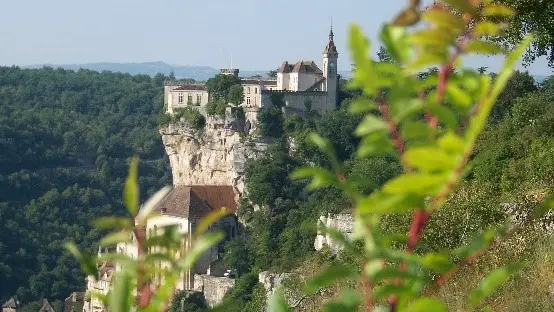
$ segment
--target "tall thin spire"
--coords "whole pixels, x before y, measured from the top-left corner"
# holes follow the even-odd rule
[[[329,40],[332,41],[334,40],[333,28],[332,17],[331,18],[330,30],[329,35]]]

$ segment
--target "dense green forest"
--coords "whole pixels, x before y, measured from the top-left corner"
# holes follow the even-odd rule
[[[24,303],[45,298],[59,300],[68,296],[71,291],[82,290],[84,286],[84,276],[74,259],[64,251],[62,244],[69,239],[75,240],[81,247],[93,252],[102,233],[92,227],[91,221],[101,216],[124,213],[121,199],[123,180],[126,175],[130,156],[140,156],[140,184],[143,197],[170,183],[171,178],[162,143],[157,131],[157,117],[163,106],[163,81],[167,78],[161,75],[155,77],[80,70],[76,72],[59,69],[24,70],[16,67],[0,67],[0,301],[15,294]]]

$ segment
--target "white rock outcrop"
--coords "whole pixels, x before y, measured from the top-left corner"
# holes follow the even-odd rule
[[[224,277],[218,277],[206,275],[202,275],[194,274],[194,291],[202,292],[207,303],[209,307],[214,307],[222,303],[225,294],[235,286],[235,280],[230,278]]]
[[[354,218],[353,214],[349,213],[342,213],[334,215],[330,214],[326,216],[321,216],[318,221],[318,229],[323,225],[328,228],[336,230],[340,232],[348,238],[352,237],[354,230]],[[340,244],[334,240],[332,238],[330,235],[318,230],[316,238],[315,237],[314,247],[317,251],[321,250],[324,246],[328,246],[331,250],[335,254],[339,252],[341,248]]]
[[[246,163],[248,159],[257,157],[266,150],[267,144],[251,136],[241,135],[241,132],[244,128],[244,124],[228,118],[220,118],[208,117],[204,129],[197,131],[178,124],[172,124],[160,129],[164,146],[170,161],[174,185],[233,185],[238,196],[244,192],[244,172]]]

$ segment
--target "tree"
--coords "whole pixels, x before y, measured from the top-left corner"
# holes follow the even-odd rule
[[[236,269],[239,276],[245,273],[250,271],[252,264],[247,246],[247,241],[242,237],[238,237],[228,242],[225,246],[225,250],[224,261],[228,269]]]
[[[204,298],[202,294],[203,293],[182,291],[175,295],[172,301],[168,312],[203,312],[207,310],[207,306]]]
[[[536,91],[537,89],[534,78],[527,72],[522,72],[516,71],[507,83],[506,87],[500,95],[495,105],[492,110],[490,118],[491,122],[497,123],[510,113],[512,107],[514,102],[517,98],[523,97],[527,94]]]
[[[267,74],[267,76],[271,78],[275,78],[277,77],[278,69],[276,70],[270,70]]]
[[[214,77],[209,79],[206,83],[206,87],[209,93],[212,100],[218,100],[223,99],[226,103],[230,103],[229,98],[231,87],[234,85],[240,85],[240,78],[234,75],[229,75],[219,74]]]
[[[244,91],[243,87],[239,84],[235,84],[230,87],[227,97],[228,102],[237,106],[243,103],[244,97]]]
[[[514,47],[519,42],[527,35],[533,33],[535,37],[532,43],[532,48],[527,50],[524,60],[528,63],[533,61],[542,56],[547,56],[550,68],[554,66],[554,19],[551,18],[554,14],[554,1],[544,0],[497,0],[496,2],[504,4],[513,8],[517,12],[510,22],[510,26],[504,35],[498,38],[499,41],[510,47]]]

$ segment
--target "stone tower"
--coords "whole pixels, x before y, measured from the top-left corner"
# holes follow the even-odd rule
[[[334,36],[333,31],[331,25],[328,42],[323,53],[323,74],[326,79],[325,84],[325,89],[328,93],[327,99],[329,107],[335,108],[337,104],[338,82],[337,66],[338,54],[334,41]]]

